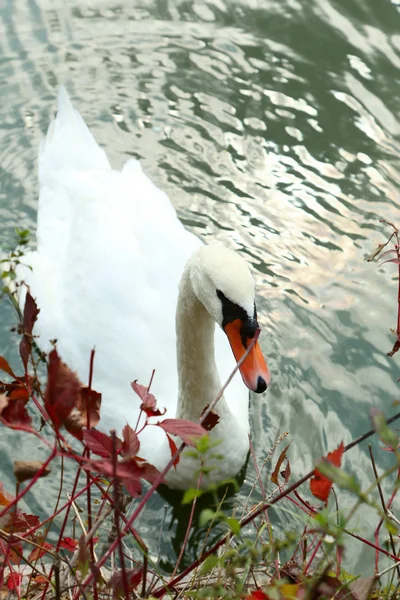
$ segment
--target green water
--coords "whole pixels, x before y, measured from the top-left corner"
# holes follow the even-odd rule
[[[3,0],[0,6],[0,196],[1,242],[12,243],[15,226],[35,228],[37,192],[36,161],[38,145],[53,115],[58,83],[65,83],[75,103],[116,168],[130,155],[140,158],[149,177],[169,195],[183,222],[205,241],[217,239],[238,250],[251,262],[256,280],[263,346],[271,366],[273,382],[267,396],[252,398],[252,426],[257,457],[261,463],[277,436],[289,430],[292,441],[290,455],[293,477],[306,473],[318,456],[370,428],[369,411],[375,405],[393,414],[392,402],[399,397],[400,360],[385,357],[393,342],[389,329],[396,324],[397,287],[393,265],[379,268],[365,260],[387,231],[380,218],[400,224],[398,205],[399,174],[400,4],[397,0],[233,0],[141,0],[76,2],[60,0]],[[2,428],[0,432],[1,481],[13,491],[12,459],[46,455],[36,442]],[[142,518],[140,533],[155,552],[164,505],[157,497]],[[0,352],[16,364],[17,340],[9,330],[15,316],[4,302],[0,307]],[[365,487],[372,477],[366,442],[346,456],[345,465]],[[31,509],[46,512],[54,499],[45,479],[28,499]],[[354,541],[346,557],[349,568],[362,570],[372,555]],[[370,537],[378,519],[366,510],[355,524],[359,533]],[[373,445],[379,467],[391,462],[375,440]],[[293,518],[284,511],[273,514],[276,523],[288,528]],[[342,509],[351,505],[351,498],[344,493],[338,498]],[[250,472],[238,501],[247,496],[252,477]],[[271,466],[266,465],[265,482],[269,491]]]

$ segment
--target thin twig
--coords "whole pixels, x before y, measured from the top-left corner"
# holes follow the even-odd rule
[[[264,511],[278,502],[283,498],[295,490],[312,477],[314,473],[314,469],[312,470],[290,486],[284,491],[266,503],[262,503],[255,511],[252,511],[251,515],[240,522],[241,529],[247,525],[251,520],[255,518]],[[188,575],[192,570],[196,568],[210,555],[216,552],[233,534],[230,532],[213,545],[210,549],[205,552],[191,565],[181,573],[172,581],[168,584],[171,589],[182,579]],[[375,429],[370,429],[369,431],[355,439],[344,448],[344,452],[346,452],[363,441],[376,433]],[[165,592],[165,587],[161,587],[152,592],[155,598],[161,597]],[[392,423],[400,418],[400,411],[386,421],[388,425]],[[388,553],[387,554],[396,560],[400,560]]]
[[[389,517],[388,512],[379,478],[371,444],[368,444],[368,448],[375,477],[382,507],[385,514]],[[392,551],[395,556],[396,554],[396,550],[392,533],[389,530],[389,535]],[[397,571],[400,579],[400,566],[397,564]]]
[[[125,598],[129,598],[129,589],[122,545],[122,538],[119,518],[120,516],[120,500],[119,496],[120,490],[118,489],[120,485],[117,476],[117,458],[116,435],[115,429],[111,431],[112,443],[112,459],[113,471],[114,493],[114,521],[116,532],[119,553],[120,561],[120,567],[122,575],[122,584],[125,594]]]
[[[185,448],[187,444],[183,443],[181,445],[171,458],[165,467],[157,477],[152,485],[143,497],[121,532],[123,535],[127,532],[132,524],[137,518],[160,483],[164,481],[164,477],[173,466],[177,458]],[[222,387],[216,398],[210,404],[208,408],[203,414],[199,421],[200,425],[208,416],[215,406],[218,401],[222,396],[227,386],[230,382],[257,342],[260,332],[258,328],[254,337],[241,358],[236,365],[226,382]],[[115,540],[110,546],[96,566],[100,567],[104,565],[107,560],[115,551],[118,545],[118,540]],[[86,586],[89,585],[93,578],[93,573],[89,573],[82,585]],[[79,594],[75,594],[72,600],[77,600]]]
[[[172,579],[175,577],[177,572],[185,550],[187,545],[192,524],[195,510],[197,502],[197,497],[195,497],[192,503],[191,510],[186,530],[184,539],[177,561],[170,579]],[[202,473],[201,471],[198,480],[197,489],[199,490],[201,485],[202,479]]]

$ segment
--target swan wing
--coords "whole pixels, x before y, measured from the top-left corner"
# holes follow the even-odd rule
[[[26,256],[26,264],[33,268],[21,270],[19,276],[26,281],[41,310],[36,327],[42,349],[49,349],[49,339],[57,338],[60,355],[79,375],[83,382],[87,382],[91,349],[95,347],[94,385],[103,393],[102,419],[108,428],[115,427],[120,430],[125,421],[136,423],[139,403],[129,385],[133,379],[147,385],[154,367],[156,371],[152,388],[161,406],[167,406],[169,416],[174,416],[177,399],[177,375],[175,349],[175,313],[179,282],[186,260],[202,242],[182,226],[168,197],[152,183],[136,160],[129,160],[120,171],[113,170],[103,150],[99,147],[79,114],[72,106],[65,90],[60,88],[58,112],[40,149],[39,164],[40,193],[38,214],[37,251]]]

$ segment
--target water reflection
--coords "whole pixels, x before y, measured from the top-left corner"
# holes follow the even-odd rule
[[[225,3],[221,0],[158,2],[101,1],[81,3],[41,0],[37,3],[18,0],[0,6],[1,83],[0,156],[2,186],[0,200],[3,238],[11,242],[13,229],[21,224],[34,230],[37,191],[36,156],[38,144],[54,111],[57,85],[64,82],[99,142],[106,147],[113,165],[120,167],[128,155],[139,157],[151,179],[168,193],[184,223],[206,241],[217,239],[242,252],[252,264],[257,282],[264,347],[273,368],[273,385],[265,399],[253,401],[255,448],[261,461],[278,435],[290,429],[292,470],[295,476],[308,471],[313,459],[339,443],[348,441],[369,427],[369,407],[379,405],[389,413],[398,394],[396,361],[384,356],[392,342],[388,328],[395,324],[396,294],[392,272],[363,262],[382,237],[381,217],[398,222],[399,154],[398,99],[400,92],[397,70],[400,62],[399,9],[395,2],[380,6],[379,15],[374,3],[313,0],[306,5],[295,0]],[[369,460],[364,447],[354,450],[345,463],[365,485],[370,476]],[[9,332],[11,309],[1,305],[0,351],[16,358],[15,341]],[[16,439],[5,432],[8,447],[0,454],[10,482],[10,444],[17,457]],[[161,505],[154,500],[141,527],[151,529],[148,518],[155,520]],[[246,498],[252,476],[249,472],[241,497]],[[290,518],[283,513],[275,517],[288,526]],[[38,451],[25,442],[24,451]],[[362,527],[366,527],[371,515],[367,512]],[[357,550],[347,560],[357,560]],[[344,494],[343,507],[350,501]]]

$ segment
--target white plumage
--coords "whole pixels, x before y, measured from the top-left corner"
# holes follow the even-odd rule
[[[39,163],[40,196],[38,209],[37,250],[25,257],[32,270],[20,267],[19,277],[27,283],[41,310],[35,330],[43,350],[50,349],[49,340],[57,338],[59,354],[86,384],[88,377],[90,350],[96,347],[93,387],[103,394],[101,429],[120,431],[126,422],[135,427],[140,401],[131,389],[130,382],[136,380],[145,385],[149,382],[152,370],[156,369],[152,389],[160,407],[167,407],[167,416],[175,417],[178,397],[178,370],[176,354],[175,316],[179,283],[187,261],[203,244],[182,226],[168,197],[153,184],[143,172],[138,161],[129,159],[120,172],[112,169],[105,153],[97,144],[78,112],[73,107],[65,90],[61,86],[58,101],[58,114],[40,148]],[[224,455],[204,483],[235,475],[244,462],[248,448],[248,391],[237,374],[219,407],[220,422],[211,435],[223,441],[216,451]],[[243,270],[244,261],[231,251],[215,246],[215,252],[220,254],[220,264],[226,264],[225,283],[242,306],[253,306],[254,287]],[[211,401],[219,386],[231,372],[235,362],[225,334],[216,328],[216,362],[219,373],[201,395]],[[164,433],[156,427],[150,427],[140,436],[141,444],[139,455],[161,468],[170,456]],[[168,480],[171,486],[183,488],[196,484],[198,463],[184,458]],[[204,408],[196,404],[196,397],[185,401],[194,420]],[[183,328],[188,337],[203,323],[189,320]],[[215,286],[203,293],[215,294]],[[206,251],[202,260],[208,260]]]

